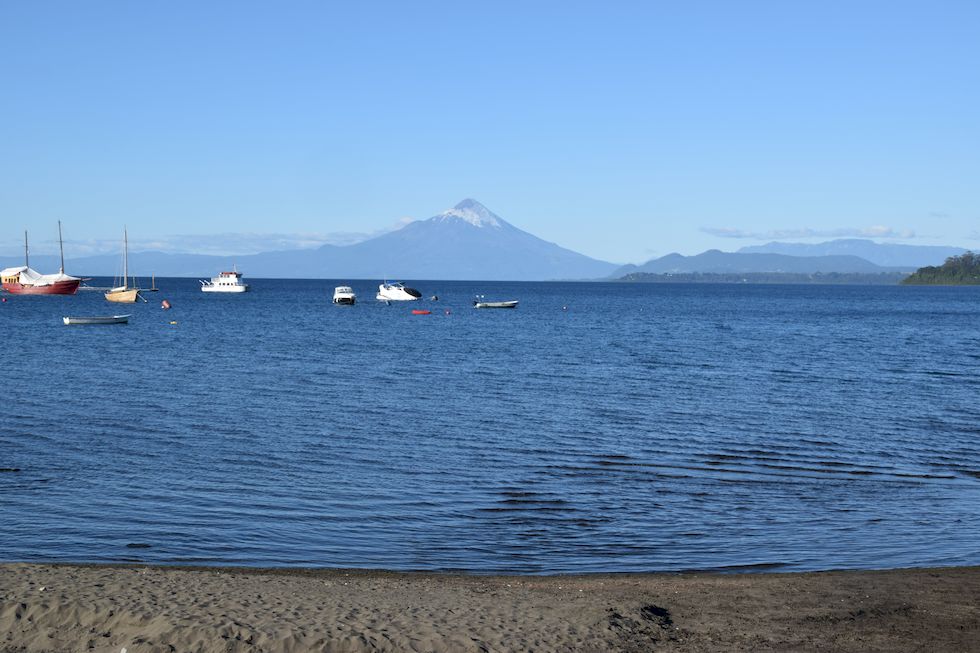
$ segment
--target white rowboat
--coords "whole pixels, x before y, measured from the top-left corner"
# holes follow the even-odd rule
[[[127,324],[130,315],[114,315],[111,316],[70,317],[70,315],[62,318],[65,325],[85,325],[108,324]]]
[[[518,304],[518,300],[510,300],[512,301],[489,302],[474,301],[473,306],[476,308],[516,308]]]

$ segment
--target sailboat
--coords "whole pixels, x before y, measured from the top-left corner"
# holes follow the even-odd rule
[[[123,270],[122,285],[111,289],[104,294],[107,301],[119,303],[135,303],[139,295],[139,289],[135,287],[128,287],[128,235],[124,226],[124,265]]]
[[[3,289],[12,294],[40,294],[73,295],[77,290],[82,279],[65,274],[61,224],[58,220],[59,236],[59,246],[61,254],[61,266],[57,274],[41,274],[29,267],[29,252],[27,238],[27,234],[25,230],[25,266],[9,268],[0,271],[0,277]]]

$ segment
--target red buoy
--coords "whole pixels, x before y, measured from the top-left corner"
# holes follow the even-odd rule
[[[412,310],[412,315],[427,315],[431,314],[431,310],[421,310],[416,309]]]

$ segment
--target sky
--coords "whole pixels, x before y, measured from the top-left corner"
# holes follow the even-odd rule
[[[0,2],[0,254],[17,254],[27,228],[35,253],[56,252],[57,219],[64,223],[67,256],[118,249],[124,224],[135,247],[214,253],[238,253],[352,241],[434,215],[471,196],[511,223],[549,241],[613,263],[640,262],[672,252],[688,254],[781,240],[804,243],[854,236],[890,242],[980,247],[980,3],[973,1],[653,2],[328,2],[56,1]]]

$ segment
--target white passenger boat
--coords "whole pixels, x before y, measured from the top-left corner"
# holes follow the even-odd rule
[[[495,302],[486,302],[477,300],[473,302],[474,308],[516,308],[520,300],[515,300]]]
[[[212,292],[239,293],[248,291],[249,286],[242,281],[242,273],[238,272],[235,266],[232,271],[224,271],[209,281],[204,280],[200,280],[202,292]]]
[[[347,286],[339,286],[341,287],[336,287],[333,296],[333,304],[352,305],[356,304],[356,295],[351,287]]]
[[[402,283],[398,282],[390,283],[386,282],[379,285],[379,291],[376,298],[380,301],[412,301],[421,299],[422,295],[418,290],[406,287]]]
[[[62,318],[65,325],[89,325],[112,324],[127,324],[130,314],[125,315],[101,316],[68,316]]]

